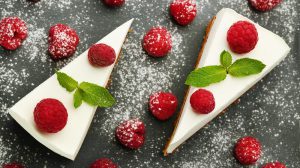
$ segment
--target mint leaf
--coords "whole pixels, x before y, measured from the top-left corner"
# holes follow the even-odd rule
[[[200,68],[193,71],[189,74],[185,83],[186,85],[190,85],[196,87],[204,87],[210,85],[210,84],[219,82],[225,79],[227,75],[226,69],[222,66],[205,66],[207,67]]]
[[[58,81],[60,85],[66,89],[66,90],[70,92],[74,91],[77,87],[78,86],[78,82],[71,77],[66,74],[62,72],[56,72],[57,78]]]
[[[82,104],[82,97],[81,92],[83,92],[79,89],[77,89],[74,94],[73,97],[74,103],[74,107],[77,108]]]
[[[228,68],[232,63],[232,58],[231,54],[227,51],[224,50],[221,54],[220,57],[220,61],[221,65],[225,67],[226,68]]]
[[[81,88],[82,93],[81,93],[83,101],[84,101],[91,105],[96,105],[102,107],[110,107],[115,104],[115,100],[105,87],[98,86],[98,85],[86,82],[82,82],[79,86],[80,90]]]
[[[260,73],[265,67],[266,65],[261,62],[261,61],[253,59],[248,58],[244,58],[236,61],[228,68],[228,73],[233,76],[236,77],[242,77],[251,75]]]

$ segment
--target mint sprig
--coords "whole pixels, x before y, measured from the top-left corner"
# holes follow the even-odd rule
[[[243,58],[245,59],[240,59],[234,62],[228,69],[228,73],[233,76],[236,77],[242,77],[251,75],[260,73],[265,67],[266,65],[264,64],[260,61],[253,59],[247,58]]]
[[[111,107],[115,102],[114,98],[111,95],[108,91],[108,90],[95,84],[86,82],[82,82],[79,86],[80,90],[82,90],[83,91],[81,95],[82,95],[82,100],[86,102],[91,105],[96,105],[102,107]]]
[[[63,86],[67,91],[71,92],[74,91],[77,87],[78,86],[78,82],[69,76],[64,73],[60,72],[56,72],[58,81],[62,87]]]
[[[58,81],[61,86],[67,90],[67,91],[72,92],[76,90],[73,96],[73,104],[75,108],[77,108],[82,105],[82,101],[83,101],[89,104],[89,105],[103,107],[110,107],[114,105],[115,104],[115,100],[113,97],[106,88],[103,87],[92,83],[85,82],[81,82],[80,84],[74,79],[66,74],[62,72],[56,72],[57,78]]]
[[[83,100],[82,99],[82,91],[79,89],[77,89],[74,94],[73,97],[74,107],[77,108],[80,106],[81,106]]]
[[[232,56],[229,52],[224,50],[220,55],[220,64],[222,65],[215,65],[199,68],[193,71],[189,74],[185,83],[187,85],[188,85],[196,87],[203,87],[207,86],[211,84],[220,82],[226,79],[227,75],[228,74],[229,74],[234,77],[244,77],[260,73],[264,69],[266,65],[264,64],[260,61],[255,59],[245,58],[239,59],[232,63]]]
[[[220,62],[223,67],[228,68],[232,63],[232,58],[231,54],[227,51],[224,50],[221,54],[220,57]]]
[[[197,87],[204,87],[209,85],[212,83],[216,83],[221,81],[225,79],[227,74],[226,70],[223,66],[219,66],[215,65],[216,66],[209,66],[197,69],[193,71],[189,74],[185,84],[190,85]]]

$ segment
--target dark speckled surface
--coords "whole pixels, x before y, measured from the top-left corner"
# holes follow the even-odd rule
[[[256,165],[249,167],[261,167],[264,163],[276,160],[286,163],[287,167],[300,168],[300,68],[299,16],[300,4],[298,0],[285,0],[282,4],[272,11],[264,13],[255,12],[249,6],[246,0],[197,0],[198,15],[194,22],[185,28],[177,25],[170,19],[167,8],[170,1],[164,0],[127,0],[125,5],[119,8],[111,9],[105,6],[98,0],[42,0],[34,5],[24,0],[0,0],[0,18],[7,16],[18,16],[27,22],[30,33],[28,38],[22,47],[15,51],[6,51],[0,48],[0,164],[17,161],[23,163],[30,168],[81,168],[86,167],[98,157],[109,157],[122,167],[172,167],[195,168],[228,168],[243,167],[233,158],[232,151],[235,141],[242,136],[249,135],[255,136],[261,141],[263,148],[263,155]],[[240,98],[240,103],[231,106],[225,114],[217,118],[204,128],[199,131],[174,154],[168,157],[162,157],[162,150],[167,138],[171,133],[175,117],[165,122],[158,121],[148,113],[147,106],[148,97],[152,92],[160,90],[171,91],[177,95],[180,105],[186,88],[184,81],[189,71],[193,69],[205,30],[209,20],[223,7],[228,7],[233,9],[257,22],[261,25],[283,37],[292,49],[288,57],[268,75],[252,89]],[[136,18],[122,52],[122,56],[112,75],[112,84],[109,89],[116,98],[118,102],[116,106],[108,109],[98,109],[86,138],[78,155],[74,162],[64,158],[52,152],[40,144],[21,128],[7,113],[7,109],[17,101],[54,73],[55,69],[61,68],[99,39],[124,22],[132,18]],[[81,40],[77,52],[73,58],[56,62],[52,61],[47,54],[47,32],[50,26],[59,22],[68,24],[78,32]],[[168,57],[161,59],[154,59],[147,56],[141,49],[140,41],[146,30],[155,25],[167,26],[173,37],[173,48]],[[137,117],[143,120],[147,127],[147,139],[143,148],[136,151],[124,149],[114,138],[114,129],[123,119]]]

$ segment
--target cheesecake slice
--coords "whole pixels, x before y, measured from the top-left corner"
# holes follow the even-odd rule
[[[184,142],[194,134],[217,116],[242,95],[265,76],[267,74],[281,61],[286,57],[290,50],[289,46],[285,42],[282,38],[257,24],[254,24],[258,32],[259,39],[255,48],[249,53],[241,55],[234,54],[230,49],[227,42],[227,32],[231,26],[238,21],[248,21],[254,23],[247,18],[237,13],[231,9],[221,9],[211,21],[207,29],[206,35],[196,64],[196,68],[212,65],[220,65],[220,53],[224,50],[229,51],[233,57],[233,61],[242,58],[251,58],[259,60],[265,64],[266,66],[261,73],[243,78],[238,78],[228,75],[226,79],[219,83],[213,84],[204,88],[212,92],[215,99],[215,108],[210,114],[198,114],[194,112],[190,104],[190,96],[199,88],[189,87],[186,93],[185,99],[175,125],[175,127],[171,137],[168,142],[164,150],[164,155],[167,155],[171,153]]]
[[[53,75],[28,94],[13,106],[9,110],[9,114],[30,134],[38,141],[56,153],[69,159],[74,160],[81,146],[86,135],[96,110],[96,107],[91,106],[84,102],[79,108],[75,109],[73,105],[73,95],[65,90],[58,82],[56,75]],[[41,132],[36,128],[34,120],[33,113],[36,104],[44,98],[55,98],[61,101],[68,111],[68,122],[64,129],[57,133],[53,134],[46,134]],[[84,81],[94,83],[104,87],[106,86],[110,78],[111,73],[116,63],[116,62],[107,67],[99,68],[94,67],[89,63],[87,55],[89,50],[87,50],[62,69],[60,71],[69,75],[76,79],[80,82]],[[113,31],[98,42],[106,44],[113,48],[118,56],[124,41],[134,19],[131,19]]]

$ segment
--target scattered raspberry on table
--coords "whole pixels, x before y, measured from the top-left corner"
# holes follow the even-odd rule
[[[5,164],[1,167],[6,168],[24,168],[26,167],[21,164],[17,163],[8,163],[10,164]]]
[[[22,43],[26,38],[28,34],[28,30],[25,22],[19,18],[17,17],[5,17],[7,18],[3,18],[0,22],[0,46],[8,50],[15,50],[20,47]]]
[[[91,65],[101,67],[103,67],[111,65],[115,62],[116,56],[116,54],[113,48],[105,44],[101,43],[102,44],[95,44],[91,46],[88,52],[88,59]]]
[[[166,120],[170,118],[175,112],[177,108],[178,102],[176,96],[171,93],[163,92],[157,92],[150,95],[149,104],[149,108],[151,112],[157,119],[162,120]]]
[[[261,146],[259,141],[255,138],[248,136],[247,136],[238,140],[235,146],[234,152],[237,159],[241,164],[246,165],[254,164],[260,157],[261,155]]]
[[[172,39],[171,35],[165,27],[153,27],[148,31],[144,37],[142,42],[143,48],[150,56],[157,57],[163,57],[167,55],[171,49],[172,47]]]
[[[231,50],[236,53],[241,54],[247,53],[254,49],[258,41],[258,33],[256,28],[255,25],[247,21],[238,21],[231,26],[227,33],[227,41]]]
[[[117,128],[116,131],[116,137],[121,144],[128,148],[133,149],[137,149],[141,147],[144,143],[145,139],[145,126],[143,122],[138,119],[132,119],[130,120],[122,122]]]
[[[285,168],[287,167],[283,164],[279,162],[271,162],[273,163],[268,163],[263,166],[262,168]]]
[[[171,15],[177,23],[183,26],[185,26],[191,23],[195,18],[197,13],[196,2],[195,0],[174,0],[170,5],[170,13]]]
[[[68,116],[67,110],[66,109],[62,103],[58,100],[50,98],[48,98],[40,101],[36,106],[34,110],[34,120],[38,129],[43,132],[50,133],[54,133],[58,132],[64,128],[67,122]]]
[[[193,93],[190,98],[190,102],[192,109],[193,107],[194,112],[201,114],[207,114],[213,111],[215,107],[215,100],[213,95],[210,91],[203,89],[199,89]]]
[[[90,168],[118,168],[118,165],[114,163],[111,159],[105,158],[102,158],[98,159],[93,163],[90,165]]]
[[[75,30],[71,29],[69,26],[62,24],[57,24],[53,26],[52,26],[49,31],[49,36],[48,40],[49,44],[48,50],[52,58],[56,60],[58,59],[67,58],[71,56],[75,53],[77,46],[79,43],[79,38]]]
[[[259,11],[265,12],[266,11],[272,10],[274,8],[282,2],[282,0],[249,0],[250,3],[252,7]]]
[[[125,0],[103,0],[103,2],[107,5],[111,7],[117,7],[122,6],[125,2]]]

